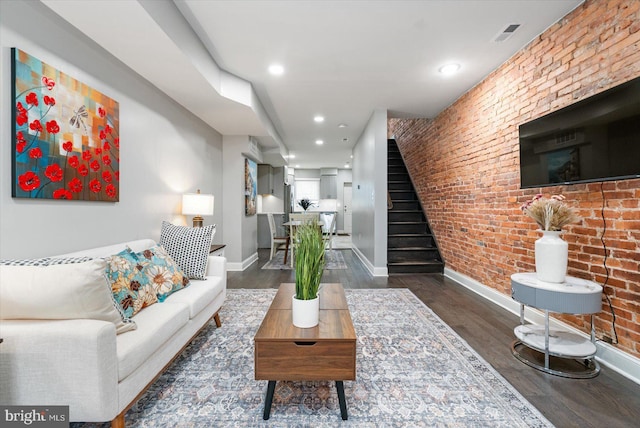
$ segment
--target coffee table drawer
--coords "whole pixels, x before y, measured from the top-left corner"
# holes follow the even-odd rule
[[[355,366],[356,344],[355,340],[345,341],[306,341],[255,341],[255,379],[263,380],[355,380]]]

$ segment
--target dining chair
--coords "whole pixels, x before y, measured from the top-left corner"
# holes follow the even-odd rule
[[[271,237],[271,246],[270,261],[275,256],[276,252],[280,249],[285,249],[285,255],[284,262],[286,265],[287,254],[287,250],[289,246],[289,236],[277,236],[277,232],[274,218],[272,213],[267,213]]]
[[[333,230],[335,226],[336,220],[337,215],[333,215],[332,218],[331,222],[328,228],[326,229],[323,230],[323,238],[325,245],[325,249],[327,246],[327,242],[328,244],[328,249],[332,251],[332,244]],[[324,233],[324,230],[328,231]]]
[[[310,223],[314,221],[319,222],[320,220],[320,213],[290,213],[289,216],[291,222],[298,221],[304,223]],[[290,223],[290,231],[289,235],[290,239],[291,257],[291,267],[293,268],[295,249],[296,251],[296,225]],[[319,233],[322,233],[320,229]]]

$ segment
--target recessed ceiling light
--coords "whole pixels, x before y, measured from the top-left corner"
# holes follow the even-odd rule
[[[446,76],[451,75],[455,73],[461,68],[460,64],[452,63],[450,64],[446,64],[439,68],[439,72],[444,75]]]
[[[295,155],[293,154],[289,154],[289,159],[291,159],[295,158]]]
[[[273,64],[268,67],[268,70],[270,74],[278,76],[283,74],[284,72],[284,68],[282,65],[278,64]]]
[[[344,166],[344,168],[349,168],[350,167],[349,163],[346,163]]]
[[[318,115],[314,117],[314,121],[317,123],[321,123],[324,122],[325,118],[322,116]]]
[[[350,158],[353,159],[353,155],[350,155]]]
[[[344,128],[348,127],[348,125],[344,123],[341,123],[339,124],[338,125],[339,128]]]
[[[319,139],[314,142],[318,145],[322,145],[324,143],[323,140],[321,140]]]
[[[301,165],[297,164],[296,163],[295,168],[300,168],[300,166]]]

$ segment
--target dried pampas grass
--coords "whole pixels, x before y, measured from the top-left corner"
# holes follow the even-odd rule
[[[537,194],[532,200],[527,202],[521,206],[521,210],[528,216],[535,220],[542,230],[549,231],[560,231],[565,225],[579,221],[580,219],[573,211],[573,210],[564,203],[565,197],[561,195],[554,195],[548,199],[543,197],[542,194]]]

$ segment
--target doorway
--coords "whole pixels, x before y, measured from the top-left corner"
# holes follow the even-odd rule
[[[352,183],[345,182],[343,186],[343,221],[343,232],[351,235],[352,231],[352,209],[351,205],[352,197]]]

